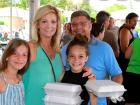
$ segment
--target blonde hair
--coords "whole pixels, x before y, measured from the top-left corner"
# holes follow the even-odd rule
[[[54,34],[51,41],[51,45],[54,51],[59,52],[60,52],[60,44],[61,32],[61,28],[60,15],[58,9],[50,5],[47,5],[40,7],[37,11],[34,17],[32,24],[32,40],[35,40],[38,44],[40,40],[39,37],[39,33],[37,27],[39,20],[44,16],[48,14],[53,13],[57,16],[57,27],[55,35]]]

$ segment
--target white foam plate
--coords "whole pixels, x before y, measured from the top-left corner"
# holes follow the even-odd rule
[[[72,84],[65,83],[61,83],[57,82],[58,83],[47,83],[44,88],[47,95],[54,96],[70,97],[74,97],[80,95],[80,94],[82,90],[80,85]]]
[[[93,94],[94,94],[99,97],[110,97],[114,98],[115,97],[119,97],[123,95],[123,94],[126,90],[123,85],[122,85],[110,80],[88,80],[86,84],[85,85],[88,91],[93,92]]]
[[[74,105],[72,104],[61,104],[63,103],[59,104],[61,103],[56,103],[46,102],[45,105]],[[81,105],[79,104],[73,104],[76,105]]]
[[[46,105],[49,105],[47,103],[51,104],[62,105],[80,105],[80,104],[82,101],[80,96],[74,97],[73,98],[65,97],[52,96],[46,95],[44,99]]]

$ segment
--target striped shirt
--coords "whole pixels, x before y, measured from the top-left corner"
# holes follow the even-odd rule
[[[23,82],[21,81],[17,84],[11,84],[7,83],[5,77],[4,79],[4,75],[0,74],[0,79],[3,79],[4,80],[6,84],[6,88],[4,92],[0,93],[0,105],[25,105],[24,100],[24,89]]]

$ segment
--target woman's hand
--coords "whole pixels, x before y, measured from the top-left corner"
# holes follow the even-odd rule
[[[92,68],[88,67],[83,67],[83,69],[85,72],[83,75],[83,77],[88,77],[89,79],[96,80],[96,76],[92,73]]]

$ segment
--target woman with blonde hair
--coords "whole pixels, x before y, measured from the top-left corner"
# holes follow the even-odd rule
[[[33,20],[32,27],[32,39],[29,43],[30,48],[31,52],[31,62],[29,67],[27,71],[23,77],[23,80],[25,88],[25,104],[28,105],[44,105],[44,103],[43,99],[45,95],[45,93],[43,87],[44,87],[46,83],[55,82],[60,80],[60,77],[62,73],[63,67],[59,51],[61,49],[59,49],[61,34],[60,30],[61,28],[60,18],[59,11],[54,7],[49,5],[45,5],[45,6],[39,8],[36,13]]]

